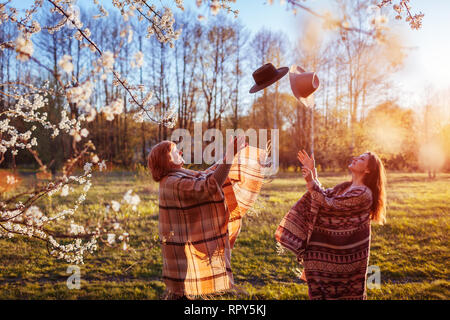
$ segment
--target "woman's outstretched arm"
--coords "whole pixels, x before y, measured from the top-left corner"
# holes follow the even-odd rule
[[[372,195],[370,190],[368,187],[362,186],[355,187],[341,195],[332,195],[330,196],[323,192],[323,189],[319,188],[313,181],[311,188],[308,188],[310,191],[312,199],[318,202],[321,206],[338,211],[349,211],[357,209],[366,209],[371,207],[372,201]]]
[[[307,184],[308,191],[310,192],[312,199],[318,202],[322,206],[338,211],[346,211],[358,208],[369,208],[372,203],[372,195],[370,189],[365,186],[360,186],[352,188],[350,191],[340,195],[331,195],[321,188],[312,177],[312,172],[307,168],[302,168],[302,172]]]
[[[233,162],[234,156],[241,150],[247,146],[245,140],[245,136],[241,136],[234,138],[230,137],[230,142],[227,148],[225,156],[223,160],[223,163],[218,165],[213,174],[214,177],[219,185],[222,186],[226,179],[228,175]]]
[[[314,156],[315,155],[311,154],[311,158],[304,149],[300,151],[299,151],[297,155],[297,158],[302,165],[307,168],[312,172],[312,179],[316,182],[319,187],[323,187],[318,179],[317,171],[315,167],[315,161]]]

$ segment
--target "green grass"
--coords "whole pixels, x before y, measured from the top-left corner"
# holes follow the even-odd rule
[[[88,255],[81,267],[81,289],[69,290],[66,285],[68,264],[49,257],[44,244],[29,238],[0,239],[0,299],[160,299],[166,287],[161,280],[162,261],[159,246],[150,248],[157,233],[158,216],[157,203],[157,185],[147,177],[137,177],[132,174],[115,173],[94,178],[93,185],[84,204],[74,218],[78,221],[85,219],[95,219],[94,209],[98,212],[110,199],[121,198],[128,189],[133,189],[142,199],[138,213],[130,214],[126,219],[132,249],[127,252],[102,246],[94,255]],[[368,299],[450,299],[449,249],[450,219],[450,174],[440,174],[435,181],[428,180],[426,174],[390,173],[388,177],[388,220],[385,226],[373,225],[371,253],[369,264],[378,266],[381,271],[381,288],[368,290]],[[308,299],[307,287],[297,276],[295,270],[298,266],[293,255],[289,253],[278,255],[274,235],[275,229],[283,216],[305,191],[305,183],[298,173],[280,173],[277,179],[265,185],[253,210],[244,219],[243,227],[232,254],[232,265],[235,281],[239,288],[238,293],[221,296],[220,299]],[[52,200],[46,199],[39,205],[53,211],[70,204],[70,199],[56,197]],[[322,174],[320,180],[325,187],[330,187],[350,177],[337,174]]]

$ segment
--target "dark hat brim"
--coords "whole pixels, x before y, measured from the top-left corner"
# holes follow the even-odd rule
[[[277,70],[277,75],[273,78],[261,84],[255,84],[249,91],[249,93],[255,93],[269,86],[279,80],[283,77],[288,73],[289,69],[288,67],[282,67],[278,69]]]

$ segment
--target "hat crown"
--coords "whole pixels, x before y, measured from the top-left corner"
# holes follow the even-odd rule
[[[287,67],[276,68],[272,63],[267,63],[255,70],[252,75],[255,82],[255,84],[249,91],[249,93],[254,93],[259,91],[265,88],[279,80],[283,77],[289,72],[289,68]]]
[[[294,65],[290,69],[290,73],[289,75],[292,92],[293,92],[296,98],[303,97],[301,98],[306,98],[317,90],[320,84],[319,78],[317,76],[315,72],[306,72],[303,68]]]
[[[266,63],[266,64],[262,66],[253,72],[253,77],[256,84],[259,85],[263,84],[263,83],[277,75],[277,70],[273,65],[272,63]]]

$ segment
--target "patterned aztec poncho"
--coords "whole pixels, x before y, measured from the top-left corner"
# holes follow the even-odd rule
[[[307,280],[310,299],[366,299],[366,275],[369,255],[370,241],[370,209],[372,202],[372,193],[368,187],[352,187],[343,193],[341,192],[351,184],[347,182],[325,190],[316,184],[311,192],[305,193],[299,201],[293,206],[280,223],[275,235],[278,242],[296,254],[297,260],[305,266],[302,278]]]
[[[218,185],[213,175],[216,164],[205,171],[195,171],[184,169],[172,172],[160,181],[159,192],[159,233],[162,245],[163,267],[163,277],[168,293],[177,295],[198,296],[224,292],[234,287],[233,275],[231,268],[231,250],[240,231],[242,218],[255,201],[263,183],[263,168],[259,159],[265,159],[265,150],[251,147],[246,147],[236,155],[228,176],[222,187]]]

